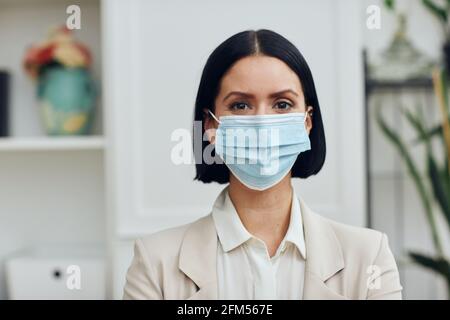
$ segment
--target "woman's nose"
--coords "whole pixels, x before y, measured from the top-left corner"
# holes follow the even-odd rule
[[[255,110],[254,115],[264,115],[268,113],[268,108],[266,104],[261,103],[259,104],[258,104],[256,108],[253,110]]]

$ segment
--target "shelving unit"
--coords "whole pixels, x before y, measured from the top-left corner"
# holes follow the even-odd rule
[[[102,256],[106,256],[107,248],[107,221],[105,199],[105,159],[104,152],[106,139],[103,132],[103,105],[101,96],[97,99],[92,135],[76,136],[47,136],[42,126],[35,95],[36,84],[23,71],[22,60],[27,46],[45,39],[49,28],[65,24],[68,15],[65,10],[69,5],[76,4],[81,7],[81,30],[74,30],[75,37],[89,47],[93,56],[92,75],[101,89],[103,75],[102,64],[102,41],[101,0],[82,0],[74,3],[68,0],[24,0],[18,1],[0,0],[0,42],[2,46],[0,53],[0,68],[8,71],[11,75],[10,92],[10,136],[0,138],[0,300],[8,298],[4,266],[9,257],[18,251],[57,245],[64,247],[98,247]],[[106,292],[106,288],[98,288],[100,292]]]
[[[21,151],[55,151],[78,150],[102,150],[104,146],[104,140],[102,136],[70,136],[68,137],[26,137],[0,138],[0,152]]]

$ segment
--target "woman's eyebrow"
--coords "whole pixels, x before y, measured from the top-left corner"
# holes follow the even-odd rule
[[[253,98],[254,96],[253,94],[237,91],[233,91],[229,93],[223,98],[223,102],[224,101],[230,97],[230,96],[235,95],[236,95],[248,98]]]
[[[254,98],[254,95],[249,93],[237,91],[233,91],[229,93],[223,98],[223,102],[224,101],[230,97],[230,96],[235,95],[241,96],[247,98]],[[299,96],[299,94],[293,90],[291,89],[286,89],[270,94],[269,97],[272,98],[277,97],[284,94],[289,93],[290,93],[296,96]]]
[[[293,90],[291,89],[285,89],[287,90],[283,90],[270,94],[269,97],[272,98],[277,97],[284,94],[289,93],[291,93],[296,96],[299,96],[299,94]]]

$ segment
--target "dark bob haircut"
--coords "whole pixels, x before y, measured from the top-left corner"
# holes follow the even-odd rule
[[[309,66],[300,52],[292,43],[278,33],[268,30],[261,29],[256,31],[251,30],[238,33],[230,37],[216,48],[209,57],[203,70],[195,104],[194,121],[202,121],[202,138],[204,134],[204,126],[203,121],[205,116],[204,109],[209,109],[214,112],[214,103],[220,89],[221,79],[234,63],[243,58],[254,55],[264,55],[277,58],[287,64],[298,75],[304,93],[306,106],[313,106],[312,127],[309,136],[311,143],[311,149],[299,155],[291,170],[292,177],[306,178],[319,172],[325,160],[326,152],[325,136],[319,104],[313,79]],[[225,183],[229,182],[229,169],[222,163],[207,164],[196,160],[196,174],[195,179],[207,183],[212,182]],[[202,151],[209,145],[209,141],[202,141]]]

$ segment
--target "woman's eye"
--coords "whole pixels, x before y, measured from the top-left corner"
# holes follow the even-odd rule
[[[276,103],[275,108],[282,110],[287,110],[291,108],[292,106],[292,104],[288,102],[284,101],[279,101],[281,102]]]
[[[232,110],[245,110],[249,108],[249,105],[247,103],[239,102],[238,103],[232,104],[231,107]]]

